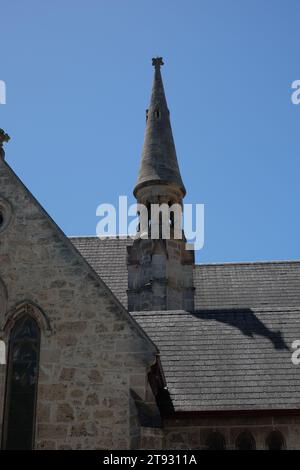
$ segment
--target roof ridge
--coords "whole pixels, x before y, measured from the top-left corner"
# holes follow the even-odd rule
[[[78,238],[87,239],[98,239],[102,241],[109,239],[109,240],[114,239],[131,239],[132,237],[128,235],[120,235],[103,237],[99,237],[96,235],[68,235],[67,238],[72,239],[80,239]]]
[[[261,313],[270,312],[274,313],[281,312],[291,312],[300,310],[300,305],[298,306],[271,306],[265,307],[261,306],[249,307],[241,307],[207,308],[198,308],[194,310],[190,311],[186,310],[160,310],[138,311],[130,311],[130,314],[133,314],[135,316],[141,315],[145,316],[153,314],[163,314],[161,315],[171,314],[184,315],[189,314],[193,315],[194,314],[206,312],[211,313],[218,312],[222,313],[230,312],[234,313],[237,310],[241,312],[250,310],[256,312],[263,312]]]
[[[208,267],[219,266],[252,265],[256,265],[263,264],[261,265],[276,264],[300,264],[300,259],[296,259],[294,260],[268,260],[246,261],[234,261],[222,262],[200,263],[195,263],[195,267]],[[119,235],[100,237],[96,235],[68,235],[67,238],[72,239],[99,239],[100,241],[113,240],[133,240],[134,237],[127,235]]]
[[[264,264],[262,265],[269,264],[287,264],[300,263],[300,259],[297,259],[293,260],[273,260],[247,261],[227,262],[222,262],[202,263],[195,263],[195,267],[209,266],[213,266],[234,265],[253,265]]]

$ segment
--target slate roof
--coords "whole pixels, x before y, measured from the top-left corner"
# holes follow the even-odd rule
[[[300,366],[293,365],[291,358],[293,350],[290,344],[296,339],[300,339],[300,309],[293,308],[267,310],[259,309],[216,311],[200,311],[192,313],[182,311],[140,312],[131,313],[159,348],[161,355],[161,360],[170,395],[175,411],[183,412],[192,411],[286,409],[300,409]]]
[[[128,278],[126,261],[127,255],[127,246],[133,243],[130,238],[113,237],[109,237],[101,240],[97,237],[89,237],[70,237],[72,242],[82,255],[104,281],[123,305],[127,308],[127,294]]]
[[[277,261],[273,262],[226,263],[214,264],[197,264],[194,269],[195,303],[195,309],[218,309],[277,306],[300,306],[300,261]],[[71,237],[71,241],[107,284],[122,303],[127,307],[127,282],[128,278],[126,265],[127,247],[132,243],[132,239],[116,237],[101,240],[96,237]]]
[[[196,311],[130,312],[154,342],[160,350],[163,369],[175,411],[250,410],[265,409],[300,409],[300,366],[293,365],[291,358],[293,350],[291,345],[294,340],[300,339],[300,261],[281,262],[233,263],[196,265],[194,274]],[[133,240],[118,237],[101,240],[96,237],[71,237],[73,243],[120,300],[127,308],[127,270],[126,265],[127,247]]]
[[[195,295],[195,303],[197,308],[211,309],[212,308],[234,308],[280,306],[284,307],[291,306],[300,306],[300,261],[276,261],[272,262],[257,262],[210,264],[196,265],[194,273]]]

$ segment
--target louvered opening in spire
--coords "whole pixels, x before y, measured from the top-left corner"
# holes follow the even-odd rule
[[[135,197],[137,192],[141,187],[153,184],[169,184],[176,185],[182,192],[183,197],[186,192],[182,181],[178,164],[171,126],[169,113],[160,68],[163,64],[162,58],[155,58],[151,60],[155,70],[150,105],[146,113],[146,130],[139,174],[136,186],[134,190]]]

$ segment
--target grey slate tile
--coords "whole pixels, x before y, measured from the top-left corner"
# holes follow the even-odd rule
[[[276,409],[300,408],[300,366],[293,365],[291,359],[292,352],[291,345],[295,339],[300,339],[300,261],[291,262],[239,263],[196,265],[194,273],[196,311],[132,312],[134,317],[159,348],[163,367],[174,408],[178,411]],[[70,239],[123,304],[127,308],[127,269],[126,265],[127,247],[133,240],[121,238],[108,238],[100,241],[97,237],[78,237]]]

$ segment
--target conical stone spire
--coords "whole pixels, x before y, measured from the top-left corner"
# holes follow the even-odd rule
[[[160,68],[163,63],[162,58],[152,58],[152,64],[155,68],[154,78],[150,106],[146,113],[147,119],[145,137],[138,180],[134,190],[135,197],[139,189],[143,187],[155,184],[174,185],[182,191],[182,198],[186,192],[181,177],[177,159],[170,121],[169,112],[165,95],[163,83]]]
[[[169,115],[160,69],[163,64],[162,58],[154,58],[153,62],[155,73],[150,105],[147,115],[146,132],[139,175],[134,194],[140,206],[140,228],[132,245],[127,247],[128,288],[127,290],[129,311],[194,310],[194,287],[193,282],[194,260],[194,251],[186,249],[186,240],[181,226],[179,237],[175,236],[179,232],[175,230],[174,206],[183,206],[182,200],[185,194],[185,190],[179,170],[170,122]],[[163,208],[168,217],[163,217],[161,212],[156,218],[154,209]],[[153,235],[152,228],[157,229],[158,236]]]

